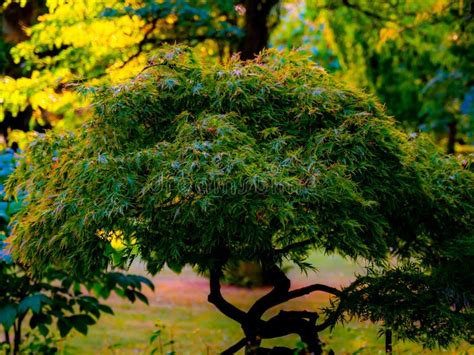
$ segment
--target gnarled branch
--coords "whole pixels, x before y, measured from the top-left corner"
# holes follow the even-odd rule
[[[122,68],[142,53],[144,45],[147,43],[149,36],[153,33],[157,26],[158,21],[159,19],[157,18],[152,21],[150,28],[145,32],[143,39],[138,43],[138,48],[136,52],[125,60],[121,65],[119,68]]]
[[[321,284],[315,284],[294,290],[289,291],[291,284],[290,280],[286,276],[275,264],[270,270],[270,275],[274,282],[274,288],[267,294],[259,299],[255,303],[250,309],[248,313],[249,317],[252,321],[259,318],[269,309],[275,306],[288,301],[317,291],[324,292],[337,296],[341,296],[341,291],[333,287]]]
[[[314,284],[294,290],[290,291],[286,296],[286,297],[283,301],[283,302],[296,298],[318,291],[328,293],[336,296],[340,296],[341,295],[341,291],[336,288],[329,286],[321,284]]]
[[[308,351],[314,354],[322,354],[322,346],[316,331],[315,322],[316,318],[313,312],[300,311],[292,312],[280,311],[280,313],[264,323],[266,324],[262,328],[262,338],[266,339],[284,336],[290,334],[298,334],[301,339],[308,347]]]
[[[241,324],[245,321],[246,313],[236,307],[225,300],[221,292],[220,278],[222,277],[222,268],[211,270],[210,275],[210,293],[208,297],[208,301],[216,306],[217,309],[225,315],[230,318]]]
[[[268,271],[268,275],[271,279],[273,283],[274,288],[270,292],[259,299],[253,305],[248,312],[249,320],[254,321],[260,319],[263,314],[270,308],[275,305],[280,303],[282,303],[278,300],[283,298],[288,292],[291,286],[291,281],[287,277],[283,271],[277,266],[273,265]]]
[[[247,344],[247,338],[242,338],[242,339],[221,353],[221,355],[230,355],[234,354],[242,348]]]
[[[349,8],[353,9],[360,12],[369,17],[380,21],[390,21],[390,19],[382,16],[380,14],[366,10],[358,5],[349,2],[349,0],[342,0],[343,5],[344,5]]]

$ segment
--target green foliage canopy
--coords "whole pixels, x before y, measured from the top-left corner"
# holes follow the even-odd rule
[[[390,272],[402,272],[407,265],[416,265],[413,272],[430,280],[424,289],[404,295],[408,297],[449,289],[441,302],[448,317],[462,314],[464,321],[448,323],[452,340],[472,336],[473,316],[469,306],[473,301],[474,289],[465,270],[473,270],[474,176],[469,162],[443,156],[425,136],[408,135],[400,131],[374,98],[337,82],[322,69],[296,52],[284,54],[269,50],[254,61],[244,63],[235,58],[221,64],[205,62],[186,47],[163,47],[138,76],[122,84],[94,89],[95,116],[78,131],[62,134],[49,132],[32,143],[8,184],[9,194],[26,193],[25,206],[16,214],[13,231],[16,256],[36,275],[52,262],[75,274],[84,275],[117,263],[127,263],[139,254],[152,274],[160,271],[165,264],[178,271],[187,264],[210,270],[244,260],[259,260],[266,265],[279,265],[286,258],[305,268],[305,258],[310,250],[319,249],[369,261],[372,279],[361,277],[341,294],[341,304],[348,313],[384,321],[398,329],[418,328],[416,321],[422,313],[408,314],[394,304],[371,304],[369,309],[362,307],[369,294],[377,291],[395,292],[389,283]],[[112,258],[108,247],[112,238],[121,239],[120,258]],[[405,322],[384,316],[398,309]],[[433,331],[428,343],[445,345]],[[437,317],[427,326],[438,330],[441,320]],[[377,288],[377,282],[384,282],[386,288]]]
[[[386,2],[365,2],[348,0],[334,1],[289,1],[287,14],[283,16],[280,27],[274,31],[272,42],[274,46],[302,47],[312,54],[315,60],[345,80],[376,94],[381,101],[386,104],[389,112],[407,129],[435,132],[440,138],[450,133],[448,151],[452,154],[456,142],[472,142],[473,125],[472,98],[474,67],[473,48],[474,25],[471,19],[472,5],[469,1],[438,0]]]

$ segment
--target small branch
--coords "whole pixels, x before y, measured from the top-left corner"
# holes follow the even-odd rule
[[[343,5],[344,5],[349,8],[351,8],[362,13],[367,16],[375,19],[381,21],[391,21],[390,19],[382,16],[378,14],[364,9],[358,5],[350,3],[349,0],[342,0]]]
[[[242,339],[221,353],[221,355],[229,355],[234,354],[242,348],[247,344],[247,338],[242,338]]]
[[[220,279],[222,275],[222,271],[219,267],[219,269],[215,269],[210,272],[210,293],[208,297],[208,301],[216,306],[217,309],[225,315],[230,318],[241,324],[245,321],[246,313],[236,307],[225,300],[221,293]]]
[[[280,249],[276,249],[275,252],[278,254],[285,254],[293,250],[294,249],[303,247],[308,246],[315,243],[315,241],[311,239],[307,240],[304,240],[293,243],[286,246]]]
[[[156,28],[158,22],[158,18],[155,18],[151,24],[151,26],[145,33],[143,38],[138,44],[138,49],[136,53],[132,55],[126,60],[122,64],[119,68],[123,68],[126,65],[132,60],[137,57],[141,54],[143,50],[143,46],[147,43],[148,37]]]
[[[285,299],[284,302],[288,301],[288,300],[303,296],[317,291],[324,292],[337,296],[341,296],[341,291],[336,288],[329,286],[321,284],[314,284],[305,287],[288,292],[288,294]]]
[[[273,293],[273,290],[268,294],[264,296],[255,303],[249,311],[248,315],[263,315],[264,312],[272,307],[288,301],[292,299],[307,295],[313,292],[325,292],[337,296],[341,296],[341,291],[335,288],[321,284],[314,284],[309,286],[308,286],[281,294]]]

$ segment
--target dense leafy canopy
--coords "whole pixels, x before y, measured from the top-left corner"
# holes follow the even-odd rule
[[[82,275],[105,268],[112,263],[127,263],[139,254],[153,274],[167,264],[176,271],[188,264],[210,271],[243,260],[258,260],[267,265],[278,265],[286,258],[306,268],[304,260],[309,250],[320,249],[370,261],[370,274],[359,278],[340,295],[340,306],[334,311],[337,319],[345,312],[386,322],[403,336],[433,345],[445,345],[455,339],[472,337],[474,289],[467,270],[473,270],[474,177],[470,162],[442,156],[426,136],[408,135],[395,128],[393,121],[373,97],[340,84],[319,67],[296,52],[285,54],[269,50],[254,61],[244,63],[235,58],[220,64],[205,62],[186,47],[163,47],[138,76],[121,84],[93,89],[96,115],[82,129],[66,134],[48,133],[37,138],[28,148],[22,161],[9,182],[8,191],[14,195],[26,193],[26,204],[15,217],[13,229],[16,256],[34,273],[40,274],[46,265],[59,265],[72,273]],[[382,300],[400,295],[400,302],[364,302],[375,294]],[[110,240],[120,241],[120,248],[111,253]],[[437,302],[425,303],[435,293]]]

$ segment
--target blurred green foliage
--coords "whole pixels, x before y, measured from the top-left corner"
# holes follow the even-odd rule
[[[271,2],[276,4],[267,19],[267,30],[272,32],[270,47],[303,48],[317,62],[346,81],[377,95],[396,119],[408,130],[430,132],[450,152],[472,150],[473,128],[473,35],[472,2],[465,0],[379,1],[375,3],[357,0],[285,0]],[[226,58],[240,49],[240,45],[248,30],[246,12],[251,5],[232,0],[193,1],[173,0],[131,0],[29,1],[5,1],[4,9],[19,5],[29,5],[34,18],[26,29],[19,28],[21,40],[4,42],[11,37],[6,31],[0,43],[0,61],[4,76],[0,82],[0,119],[20,116],[24,112],[30,122],[19,129],[44,128],[76,128],[90,113],[88,100],[73,91],[78,82],[96,85],[102,81],[119,82],[135,74],[144,66],[151,53],[163,44],[177,42],[199,47],[203,56]],[[13,139],[21,142],[22,136],[17,134]]]
[[[46,1],[45,5],[37,1],[21,2],[37,5],[39,15],[26,30],[17,27],[18,32],[26,31],[26,39],[6,44],[4,40],[14,36],[5,31],[2,42],[0,62],[5,66],[0,70],[4,75],[0,81],[0,121],[9,116],[15,117],[31,107],[32,111],[30,126],[43,127],[71,128],[80,125],[87,113],[88,100],[73,90],[77,82],[93,84],[103,81],[116,82],[135,74],[145,65],[151,51],[163,43],[182,42],[200,46],[203,55],[216,56],[228,55],[244,33],[238,25],[238,15],[231,0],[219,0],[213,1],[191,0],[143,1],[81,0],[72,2],[66,1]],[[19,13],[33,11],[31,6],[27,8],[18,8],[19,1],[8,1],[3,5],[6,24],[9,8],[15,8]]]
[[[473,105],[474,75],[473,6],[471,1],[457,0],[395,1],[370,2],[351,0],[329,1],[321,0],[287,1],[286,13],[281,22],[280,28],[275,31],[272,41],[273,45],[294,48],[300,47],[308,52],[317,62],[346,81],[375,94],[385,103],[389,112],[409,130],[433,132],[439,140],[443,139],[449,153],[454,153],[456,143],[473,143],[474,124]]]

